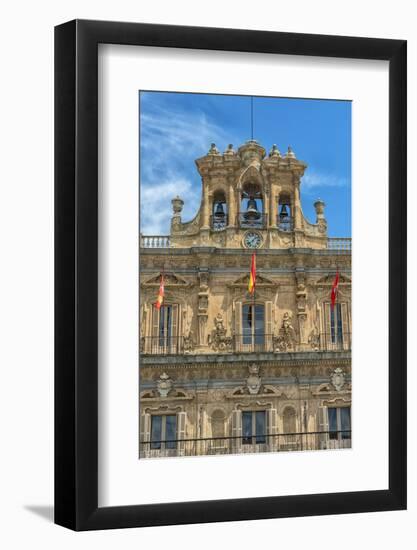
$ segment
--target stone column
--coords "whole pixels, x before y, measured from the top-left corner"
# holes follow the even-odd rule
[[[210,208],[209,187],[207,179],[203,179],[203,212],[202,229],[209,229],[210,217]]]
[[[228,226],[233,227],[235,226],[236,222],[236,214],[237,216],[236,208],[235,191],[233,187],[233,183],[229,181],[228,198]]]
[[[302,225],[301,218],[301,211],[300,190],[299,186],[300,184],[300,179],[298,175],[295,175],[294,178],[294,229],[301,229]]]
[[[277,203],[276,205],[277,199],[276,194],[274,189],[272,185],[271,186],[269,198],[269,205],[270,223],[270,227],[276,227],[277,225]]]

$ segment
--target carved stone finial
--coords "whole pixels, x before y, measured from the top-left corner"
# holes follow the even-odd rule
[[[316,211],[317,218],[322,217],[324,217],[324,213],[325,203],[319,197],[314,203],[314,207]]]
[[[175,216],[179,216],[183,208],[184,202],[181,198],[177,195],[171,202],[173,210],[173,215]]]
[[[324,212],[325,204],[321,199],[317,199],[314,203],[314,207],[316,211],[316,223],[318,224],[318,228],[321,233],[325,233],[327,229],[327,222],[325,218]]]
[[[210,150],[209,148],[208,155],[218,155],[220,154],[218,149],[215,144],[216,143],[211,143]]]
[[[288,148],[287,152],[286,157],[289,158],[295,159],[296,157],[296,156],[291,146],[288,146]]]
[[[224,155],[234,155],[235,153],[234,149],[233,148],[233,144],[229,144],[227,147],[226,152],[225,150]]]
[[[271,149],[269,153],[269,157],[280,157],[281,155],[279,150],[276,144],[273,144]]]
[[[167,373],[163,372],[160,376],[157,382],[157,388],[159,395],[163,398],[167,397],[173,386],[173,382],[172,380]]]

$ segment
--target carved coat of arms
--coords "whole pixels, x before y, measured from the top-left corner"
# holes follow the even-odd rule
[[[343,387],[345,383],[345,376],[343,370],[340,368],[336,368],[332,373],[330,377],[332,385],[335,387],[336,391],[340,391]]]

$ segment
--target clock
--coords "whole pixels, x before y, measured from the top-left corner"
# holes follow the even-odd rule
[[[248,231],[244,236],[244,246],[247,248],[255,249],[260,247],[262,243],[262,238],[260,234],[256,232],[252,231]]]

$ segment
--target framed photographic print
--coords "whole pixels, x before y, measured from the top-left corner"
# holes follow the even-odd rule
[[[55,28],[56,337],[55,388],[55,522],[72,529],[84,530],[405,509],[406,505],[406,41],[91,21],[71,21]]]

